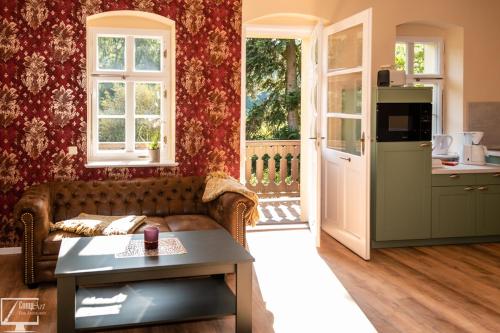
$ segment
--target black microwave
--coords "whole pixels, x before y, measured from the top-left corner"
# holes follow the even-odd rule
[[[377,103],[376,116],[376,138],[378,142],[414,141],[430,141],[432,132],[432,103]]]

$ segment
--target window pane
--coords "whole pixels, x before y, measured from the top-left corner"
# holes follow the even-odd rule
[[[361,73],[355,73],[343,75],[328,77],[328,112],[340,113],[359,114],[361,113],[361,105],[362,93],[361,86],[362,78]]]
[[[159,140],[160,134],[160,118],[135,118],[135,139],[136,143],[143,142],[151,142],[156,135],[156,140]]]
[[[140,38],[135,38],[135,70],[144,71],[161,71],[161,43],[160,39]]]
[[[413,68],[415,74],[439,74],[438,61],[438,47],[437,43],[431,42],[426,42],[420,43],[414,43],[414,61]]]
[[[362,47],[363,27],[362,24],[357,26],[347,29],[331,35],[328,38],[328,69],[340,69],[357,67],[362,65]]]
[[[160,115],[161,105],[161,83],[135,83],[135,110],[136,114],[145,115]]]
[[[361,119],[349,119],[329,117],[327,125],[327,147],[351,154],[361,156],[361,144],[360,140],[361,136]]]
[[[98,82],[98,105],[99,115],[125,115],[125,83],[121,82]]]
[[[125,142],[125,118],[99,118],[99,127],[98,131],[99,135],[99,142]]]
[[[396,43],[395,48],[395,63],[396,69],[401,70],[408,72],[407,65],[407,44],[405,43]]]
[[[125,37],[98,37],[98,62],[97,67],[101,70],[125,70]]]

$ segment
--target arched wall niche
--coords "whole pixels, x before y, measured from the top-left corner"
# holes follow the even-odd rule
[[[399,24],[395,27],[396,33],[396,39],[399,37],[412,37],[423,38],[430,37],[442,39],[444,48],[443,58],[444,66],[444,76],[442,102],[442,127],[444,133],[453,135],[458,132],[463,131],[466,126],[464,112],[464,28],[458,25],[441,22],[423,21],[410,21]],[[459,140],[454,140],[456,148]]]

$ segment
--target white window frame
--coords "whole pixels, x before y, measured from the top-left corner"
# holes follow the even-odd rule
[[[406,83],[410,85],[417,84],[430,84],[434,85],[438,88],[433,90],[433,134],[442,134],[443,124],[443,92],[445,81],[444,52],[444,43],[442,38],[436,37],[397,36],[396,43],[404,43],[407,45],[406,70]],[[413,72],[414,56],[414,50],[413,45],[416,43],[427,43],[436,43],[438,48],[437,55],[438,56],[437,63],[438,73],[430,74],[416,74]]]
[[[161,84],[160,141],[160,160],[159,165],[170,165],[175,164],[175,40],[175,30],[139,29],[130,29],[103,27],[88,27],[87,32],[87,79],[88,95],[87,156],[88,167],[106,165],[106,161],[113,166],[123,164],[123,166],[148,166],[156,163],[148,163],[149,159],[147,150],[135,150],[135,119],[134,94],[135,82],[146,83],[153,82]],[[122,82],[126,83],[125,142],[125,150],[98,150],[98,82]],[[126,38],[125,55],[125,70],[101,70],[97,68],[98,53],[97,42],[97,36],[118,36]],[[160,71],[144,71],[134,70],[135,64],[135,38],[157,38],[161,40],[161,64]],[[135,161],[138,165],[133,165]]]

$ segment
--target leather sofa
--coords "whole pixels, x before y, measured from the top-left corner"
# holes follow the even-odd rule
[[[55,280],[54,272],[61,241],[64,237],[81,237],[77,234],[61,231],[50,232],[50,223],[75,217],[82,212],[91,214],[108,215],[147,215],[146,221],[135,233],[142,233],[145,225],[156,225],[163,231],[183,231],[225,228],[239,244],[246,246],[245,229],[250,210],[254,206],[253,202],[240,194],[227,192],[214,201],[203,203],[204,177],[191,176],[193,177],[168,177],[126,180],[54,182],[33,186],[24,193],[14,208],[14,218],[24,229],[22,245],[24,258],[24,283],[33,288],[39,282]]]

